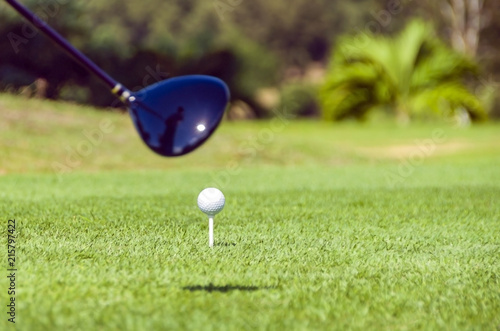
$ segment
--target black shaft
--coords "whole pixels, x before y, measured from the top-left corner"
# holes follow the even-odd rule
[[[45,34],[85,68],[96,75],[100,79],[112,90],[116,89],[119,84],[93,62],[82,53],[74,47],[56,31],[27,8],[15,0],[4,0],[9,4],[18,12],[34,25],[37,28]],[[113,91],[114,94],[120,95],[118,91]]]

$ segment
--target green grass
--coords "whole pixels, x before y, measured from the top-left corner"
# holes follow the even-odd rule
[[[414,126],[402,128],[389,124],[367,125],[290,122],[268,142],[257,137],[274,126],[269,122],[225,123],[213,138],[200,150],[185,158],[161,159],[142,146],[125,115],[113,113],[104,114],[78,106],[0,96],[0,141],[2,148],[0,187],[0,209],[5,234],[8,218],[17,219],[17,308],[16,329],[23,330],[265,330],[431,330],[496,330],[500,325],[500,125],[492,124],[460,130],[443,124]],[[71,172],[60,176],[52,171],[51,163],[64,157],[64,146],[76,146],[82,138],[81,132],[106,117],[112,118],[117,128]],[[216,248],[208,249],[207,222],[195,204],[198,192],[215,184],[226,194],[226,208],[216,219]],[[419,149],[415,139],[428,139],[436,129],[443,130],[447,138],[419,163],[408,167],[409,157]],[[0,303],[6,307],[7,278],[0,277]],[[13,329],[3,312],[0,329]],[[248,153],[248,142],[257,142],[258,152]]]

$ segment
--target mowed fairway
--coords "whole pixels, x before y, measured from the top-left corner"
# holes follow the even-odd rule
[[[500,125],[489,124],[461,130],[445,124],[414,125],[403,129],[390,124],[376,125],[334,124],[283,120],[279,122],[225,123],[204,148],[183,159],[163,159],[144,148],[125,115],[98,112],[66,104],[19,99],[0,94],[1,142],[0,211],[5,243],[8,219],[17,219],[16,330],[272,330],[496,330],[500,323]],[[86,138],[82,131],[95,129],[103,118],[112,120],[115,129],[65,174],[54,173],[53,162],[66,163],[65,147],[76,149]],[[215,248],[208,249],[208,222],[196,206],[196,197],[204,187],[217,185],[226,195],[226,208],[215,220]],[[0,281],[1,304],[5,311],[0,324],[2,330],[12,329],[6,313],[8,281],[6,270]],[[3,266],[7,265],[7,250],[3,250]]]

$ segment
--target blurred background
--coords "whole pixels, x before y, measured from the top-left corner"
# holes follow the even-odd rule
[[[349,1],[329,0],[204,0],[81,1],[51,0],[47,1],[23,0],[24,4],[35,12],[116,79],[134,91],[168,77],[197,73],[216,76],[227,82],[232,92],[232,104],[227,116],[230,120],[273,117],[279,107],[298,117],[319,118],[329,121],[351,120],[372,121],[382,118],[404,123],[449,118],[461,125],[500,118],[500,102],[498,96],[500,76],[500,7],[497,0],[353,0]],[[3,2],[0,11],[0,91],[32,97],[67,100],[100,107],[105,111],[122,106],[110,93],[104,93],[101,83],[80,67]]]

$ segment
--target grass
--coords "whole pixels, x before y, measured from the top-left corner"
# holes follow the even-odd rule
[[[244,330],[248,329],[285,330],[431,330],[496,330],[500,325],[500,152],[500,126],[492,124],[460,130],[443,124],[401,128],[391,125],[335,125],[311,122],[289,122],[280,130],[270,122],[225,123],[213,138],[200,150],[187,157],[172,160],[157,157],[143,147],[124,114],[102,113],[72,105],[21,99],[0,94],[0,142],[9,155],[0,159],[4,175],[0,177],[0,210],[6,230],[8,218],[17,219],[17,307],[16,330]],[[64,157],[64,146],[77,146],[84,131],[104,119],[111,118],[116,127],[79,165],[64,175],[54,172],[50,164]],[[205,186],[218,185],[226,195],[226,208],[216,219],[216,248],[208,249],[207,223],[195,204],[197,195]],[[433,152],[416,163],[411,158],[422,147],[415,140],[429,139],[438,128],[447,138],[436,144]],[[7,278],[0,278],[1,301],[6,305]],[[0,327],[12,329],[3,316]]]

